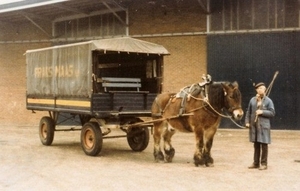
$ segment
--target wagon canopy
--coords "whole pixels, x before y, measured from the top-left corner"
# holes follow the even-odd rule
[[[34,97],[44,96],[49,97],[65,96],[72,97],[90,97],[92,93],[92,51],[103,51],[105,55],[107,51],[119,52],[138,53],[162,55],[170,54],[163,46],[156,44],[128,37],[121,37],[123,38],[104,39],[56,46],[26,51],[27,75],[27,95]]]
[[[93,48],[94,50],[113,51],[122,52],[141,53],[152,54],[167,55],[170,53],[162,46],[157,44],[144,41],[128,37],[124,37],[120,38],[106,39],[101,40],[97,40],[91,41],[94,47]]]

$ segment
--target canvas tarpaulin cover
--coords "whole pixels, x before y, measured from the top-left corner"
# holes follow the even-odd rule
[[[138,53],[153,54],[164,55],[168,55],[169,53],[163,46],[153,43],[127,37],[121,37],[123,38],[104,39],[102,40],[92,41],[94,49],[106,51],[110,51]]]
[[[35,51],[27,51],[26,55],[27,67],[27,95],[36,96],[57,97],[62,96],[89,97],[91,89],[90,66],[91,61],[90,44],[81,44],[77,46],[66,46],[58,48],[48,48]]]

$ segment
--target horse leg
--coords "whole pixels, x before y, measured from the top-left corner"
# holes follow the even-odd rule
[[[203,165],[205,164],[205,160],[204,160],[203,156],[202,152],[203,153],[204,142],[203,137],[203,130],[198,128],[199,129],[195,129],[195,133],[196,147],[194,155],[194,162],[195,166]]]
[[[211,156],[211,150],[213,143],[213,139],[217,129],[216,127],[212,127],[208,129],[207,129],[204,134],[204,142],[203,157],[205,161],[205,165],[208,167],[213,167],[214,165],[213,166],[214,161],[212,157]]]
[[[172,160],[175,154],[175,150],[172,146],[171,141],[172,136],[175,134],[175,130],[168,122],[168,126],[166,130],[165,130],[163,135],[164,143],[165,158],[166,162],[172,162]]]
[[[154,142],[154,153],[153,153],[155,161],[157,162],[162,161],[164,161],[164,156],[161,150],[160,143],[162,135],[162,133],[164,130],[164,122],[160,122],[158,123],[154,123],[154,130],[153,134]]]
[[[212,157],[211,156],[211,155],[210,151],[212,146],[213,140],[212,138],[206,142],[206,144],[205,148],[203,152],[203,157],[205,161],[205,165],[208,167],[213,167],[214,165],[214,163],[213,165],[214,161]]]

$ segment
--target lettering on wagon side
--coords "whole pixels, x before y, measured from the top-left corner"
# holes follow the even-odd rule
[[[73,65],[65,65],[65,66],[45,67],[36,67],[34,71],[34,74],[35,78],[48,78],[56,76],[57,77],[71,77],[78,76],[79,72],[75,70]]]

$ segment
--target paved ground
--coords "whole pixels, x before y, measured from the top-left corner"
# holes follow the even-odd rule
[[[247,130],[241,129],[236,130],[224,129],[219,129],[216,135],[212,152],[215,162],[215,168],[194,167],[192,158],[194,149],[194,138],[192,134],[177,133],[172,140],[176,151],[173,163],[154,163],[152,152],[153,142],[151,138],[148,148],[140,153],[132,152],[129,147],[125,138],[117,139],[105,139],[100,156],[94,157],[85,156],[80,145],[80,132],[56,132],[52,146],[43,146],[39,140],[37,127],[22,127],[0,126],[0,146],[1,150],[0,159],[0,190],[41,190],[45,191],[52,190],[156,190],[184,190],[188,191],[199,190],[245,190],[262,190],[266,191],[300,190],[300,164],[294,161],[300,158],[300,131],[292,131],[272,130],[272,143],[269,148],[269,167],[267,171],[250,170],[246,167],[251,164],[253,148],[252,144],[248,142]]]

